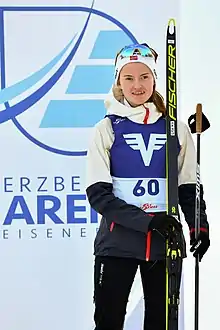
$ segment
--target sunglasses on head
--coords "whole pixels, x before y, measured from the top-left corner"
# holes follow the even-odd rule
[[[158,55],[155,50],[151,48],[145,43],[141,44],[134,44],[127,46],[124,47],[118,54],[116,58],[116,61],[119,57],[121,59],[126,58],[130,58],[131,60],[137,56],[149,57],[154,58],[155,62],[156,62]]]

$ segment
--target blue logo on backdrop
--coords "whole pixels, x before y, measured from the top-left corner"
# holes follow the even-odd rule
[[[113,24],[114,29],[110,30],[102,29],[100,24],[97,36],[90,53],[86,56],[88,60],[86,65],[80,64],[75,65],[71,78],[65,90],[63,99],[50,99],[46,107],[39,126],[39,129],[87,128],[94,126],[94,124],[104,117],[105,113],[103,98],[110,90],[113,79],[113,72],[114,68],[113,64],[101,64],[103,60],[113,60],[117,51],[126,43],[137,42],[136,38],[133,35],[124,25],[110,15],[93,8],[95,2],[93,1],[91,8],[83,7],[0,7],[0,43],[1,65],[1,81],[0,102],[5,108],[0,113],[0,123],[11,120],[20,132],[33,143],[46,150],[58,154],[70,156],[84,156],[87,154],[86,150],[76,151],[72,151],[56,148],[37,139],[18,121],[17,116],[22,114],[27,110],[31,111],[31,108],[46,96],[59,81],[69,67],[79,50],[85,35],[89,33],[89,24],[92,14],[100,17]],[[87,17],[81,32],[78,31],[70,41],[51,61],[34,73],[22,80],[10,86],[6,86],[5,49],[6,42],[4,34],[5,25],[4,20],[5,13],[10,11],[23,12],[71,12],[88,13]],[[21,95],[35,87],[35,91],[21,99]],[[13,105],[11,101],[19,96],[19,101]],[[44,79],[44,84],[39,86],[39,82]],[[45,79],[48,74],[50,74],[49,78]],[[66,55],[65,60],[61,59]],[[77,94],[78,98],[73,98]]]

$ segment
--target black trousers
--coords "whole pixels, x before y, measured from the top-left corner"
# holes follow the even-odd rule
[[[94,282],[94,294],[95,310],[94,319],[96,326],[95,330],[122,330],[123,328],[128,300],[131,289],[138,267],[140,268],[145,303],[144,330],[166,330],[166,266],[165,261],[146,262],[135,259],[110,257],[95,257]]]

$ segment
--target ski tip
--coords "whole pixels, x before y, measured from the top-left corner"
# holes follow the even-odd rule
[[[169,19],[168,24],[168,28],[172,27],[176,27],[176,22],[174,18],[170,18],[172,19]]]
[[[170,35],[170,36],[175,34],[176,22],[174,18],[171,18],[170,20],[169,18],[167,30],[168,35]]]

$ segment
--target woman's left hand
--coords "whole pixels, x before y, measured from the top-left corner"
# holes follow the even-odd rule
[[[197,239],[195,239],[195,232],[193,231],[190,235],[190,246],[191,244],[190,252],[193,252],[193,256],[196,258],[199,254],[199,261],[201,261],[204,255],[207,251],[210,245],[210,242],[209,235],[208,231],[200,231],[200,232]]]

